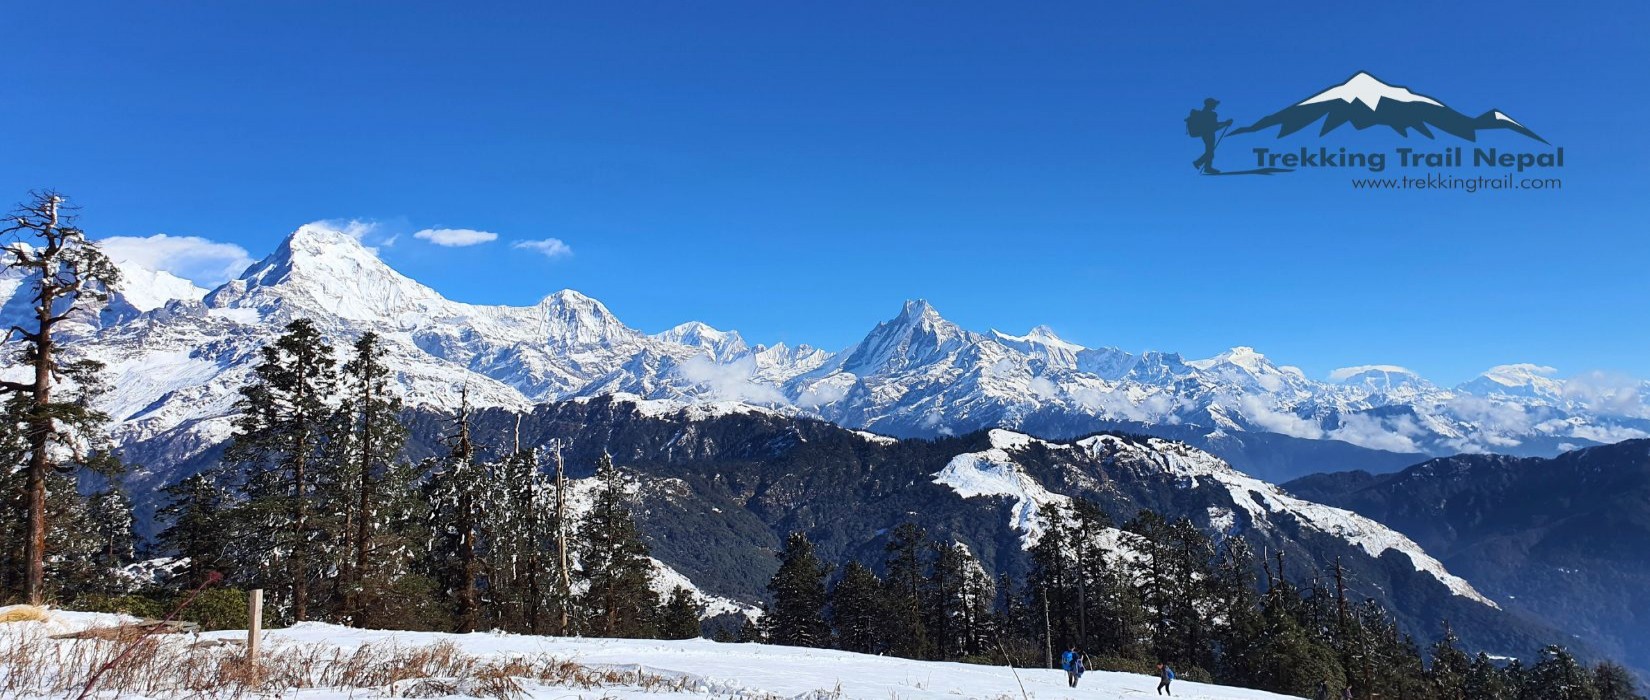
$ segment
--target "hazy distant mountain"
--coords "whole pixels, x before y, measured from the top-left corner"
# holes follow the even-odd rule
[[[1378,475],[1357,472],[1317,475],[1285,484],[1288,491],[1308,499],[1354,510],[1408,534],[1451,568],[1508,608],[1568,630],[1608,654],[1650,669],[1650,440],[1634,440],[1569,452],[1555,458],[1518,458],[1490,455],[1461,455],[1429,461],[1394,474]]]

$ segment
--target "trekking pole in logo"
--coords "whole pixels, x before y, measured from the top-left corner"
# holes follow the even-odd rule
[[[1214,167],[1215,150],[1232,124],[1232,120],[1220,121],[1215,109],[1220,102],[1212,97],[1205,100],[1203,109],[1193,109],[1185,119],[1187,130],[1189,136],[1202,139],[1205,147],[1204,153],[1191,164],[1200,172],[1207,174],[1220,174],[1219,170]]]

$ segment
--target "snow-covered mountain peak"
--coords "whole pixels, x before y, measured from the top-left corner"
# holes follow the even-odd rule
[[[750,350],[741,335],[736,331],[723,331],[698,321],[689,321],[650,337],[661,341],[706,351],[715,359],[726,359]]]
[[[117,299],[122,300],[138,311],[147,311],[161,307],[171,300],[200,301],[208,291],[191,282],[165,271],[152,270],[130,261],[116,261],[116,265],[122,276],[116,295]]]
[[[1420,391],[1434,389],[1433,385],[1415,372],[1401,366],[1378,364],[1338,368],[1329,373],[1328,379],[1341,386],[1362,388],[1368,391],[1380,393],[1390,393],[1396,391]]]
[[[1265,355],[1248,346],[1236,346],[1211,358],[1186,362],[1187,365],[1200,369],[1208,369],[1223,364],[1230,364],[1254,373],[1273,367]]]
[[[566,347],[590,347],[611,346],[618,342],[638,340],[641,334],[626,326],[599,301],[571,289],[563,289],[544,298],[537,306],[545,323],[545,338],[552,343]]]
[[[1556,398],[1564,395],[1564,382],[1553,377],[1557,372],[1556,368],[1530,363],[1519,363],[1495,366],[1484,372],[1479,377],[1460,386],[1460,391],[1481,396],[1499,394],[1539,398]]]
[[[1412,377],[1419,378],[1418,374],[1404,367],[1394,365],[1374,364],[1338,368],[1331,371],[1328,376],[1330,380],[1339,383],[1359,382],[1362,377],[1370,375],[1383,375],[1399,377]]]
[[[843,365],[844,370],[860,375],[867,375],[899,370],[916,365],[924,364],[958,351],[974,336],[941,316],[927,301],[918,299],[906,302],[898,316],[880,324],[855,347]]]
[[[249,307],[263,310],[286,309],[292,314],[334,316],[347,321],[380,322],[404,318],[409,314],[426,314],[447,303],[437,292],[399,273],[379,259],[377,255],[349,233],[321,223],[306,224],[287,237],[271,255],[248,268],[242,276],[207,295],[206,304],[212,307]]]
[[[906,300],[899,316],[895,318],[896,323],[923,325],[944,322],[937,310],[925,299]]]
[[[1342,84],[1324,91],[1299,103],[1305,105],[1336,100],[1340,100],[1348,103],[1361,102],[1373,110],[1378,108],[1382,99],[1400,102],[1417,102],[1438,106],[1442,104],[1428,97],[1410,91],[1402,87],[1388,85],[1367,72],[1359,72]]]

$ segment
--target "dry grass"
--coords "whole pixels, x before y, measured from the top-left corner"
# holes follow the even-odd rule
[[[277,645],[267,651],[255,673],[244,661],[244,648],[234,643],[192,642],[190,638],[148,636],[137,641],[135,650],[104,673],[95,690],[174,698],[233,698],[278,695],[299,689],[357,690],[380,689],[391,695],[416,698],[460,695],[505,700],[523,697],[529,685],[574,688],[587,691],[616,686],[637,687],[654,692],[703,690],[693,678],[662,676],[641,671],[592,668],[544,654],[492,657],[469,655],[450,642],[422,646],[366,645],[351,649],[321,645]],[[119,657],[128,643],[106,639],[53,640],[32,629],[0,635],[0,697],[41,696],[74,697],[100,667]]]
[[[0,610],[0,623],[27,622],[44,622],[50,619],[49,613],[45,609],[29,605],[16,605]]]

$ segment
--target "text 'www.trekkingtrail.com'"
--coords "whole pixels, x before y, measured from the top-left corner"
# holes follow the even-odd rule
[[[1562,189],[1562,178],[1518,178],[1512,172],[1500,177],[1466,177],[1435,173],[1424,176],[1404,176],[1388,178],[1351,178],[1353,189],[1388,190],[1443,190],[1473,193],[1488,191],[1553,190]]]

